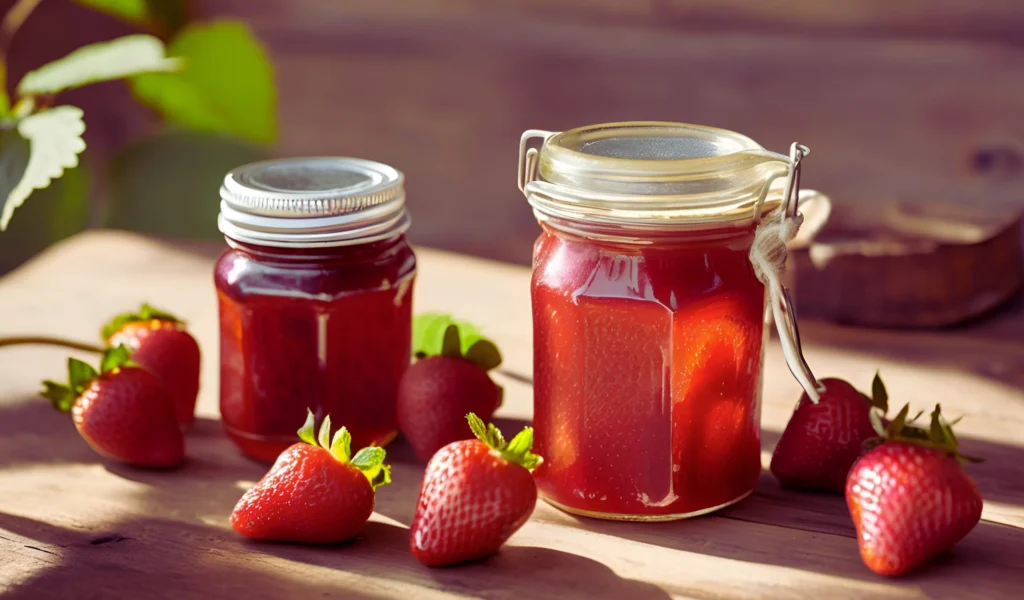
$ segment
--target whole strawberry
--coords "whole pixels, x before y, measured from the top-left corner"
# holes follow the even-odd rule
[[[199,388],[200,368],[200,349],[196,341],[188,332],[183,321],[168,313],[144,303],[138,312],[121,314],[113,318],[102,330],[102,338],[111,346],[126,344],[132,351],[132,360],[152,372],[163,381],[173,399],[177,418],[180,424],[190,424],[194,419],[195,407]]]
[[[881,430],[880,418],[877,424],[883,437],[881,444],[867,452],[852,468],[846,486],[846,500],[856,528],[859,551],[864,562],[873,572],[894,577],[906,573],[951,547],[965,537],[979,522],[982,510],[982,497],[974,481],[961,467],[960,460],[975,460],[957,454],[957,442],[950,425],[942,416],[940,406],[936,405],[929,430],[914,427],[906,422],[909,406],[905,407],[886,430]]]
[[[71,411],[76,428],[88,444],[101,455],[129,464],[145,467],[172,467],[184,460],[184,443],[182,433],[175,417],[173,403],[163,383],[154,375],[130,361],[130,350],[124,345],[108,349],[103,355],[99,371],[83,361],[72,358],[68,361],[69,381],[67,385],[45,380],[42,395],[51,400],[60,411]]]
[[[414,350],[418,360],[405,371],[400,382],[397,399],[397,417],[400,429],[412,447],[418,459],[425,462],[440,448],[452,442],[472,438],[473,434],[466,422],[465,415],[472,412],[488,421],[502,402],[502,389],[491,380],[487,372],[502,363],[500,353],[494,344],[480,335],[476,328],[467,323],[455,321],[448,315],[425,314],[416,318],[414,325]]]
[[[527,427],[506,444],[500,431],[492,424],[486,425],[476,414],[469,414],[466,419],[477,439],[459,441],[449,444],[436,453],[427,465],[411,530],[410,548],[415,558],[425,566],[440,567],[483,558],[493,554],[527,521],[536,504],[537,490],[531,472],[542,459],[532,452],[533,430]]]
[[[804,393],[777,444],[771,460],[770,470],[783,486],[795,488],[843,493],[850,468],[863,453],[865,442],[877,435],[872,425],[871,414],[876,407],[883,415],[887,410],[888,396],[881,378],[876,374],[872,387],[872,395],[870,399],[841,378],[827,378],[820,382],[826,387],[818,402],[814,402]]]
[[[230,517],[231,526],[240,534],[255,539],[320,544],[338,543],[353,537],[360,532],[373,512],[377,487],[390,483],[390,467],[384,464],[386,453],[383,448],[373,446],[361,449],[355,456],[351,456],[351,437],[345,426],[338,430],[332,440],[330,436],[330,416],[325,418],[319,430],[319,443],[314,436],[315,426],[314,414],[310,411],[306,422],[298,432],[301,441],[283,451],[265,476],[239,500]]]

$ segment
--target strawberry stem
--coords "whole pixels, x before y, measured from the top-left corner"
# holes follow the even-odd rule
[[[56,337],[46,336],[14,336],[12,337],[0,338],[0,347],[22,345],[47,345],[68,348],[87,352],[100,353],[104,352],[105,348],[99,345]]]

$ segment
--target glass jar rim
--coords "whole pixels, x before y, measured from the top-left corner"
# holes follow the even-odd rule
[[[589,125],[562,132],[526,131],[521,142],[521,187],[539,219],[550,218],[644,230],[663,230],[752,225],[782,202],[782,183],[791,166],[787,157],[767,150],[745,135],[718,128],[662,121],[640,121]],[[539,149],[525,149],[532,137],[544,138]]]

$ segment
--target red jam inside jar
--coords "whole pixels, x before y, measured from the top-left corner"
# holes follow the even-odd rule
[[[759,217],[779,204],[769,189],[789,168],[785,158],[765,151],[745,137],[715,129],[664,123],[630,123],[594,126],[556,134],[547,134],[538,154],[526,155],[520,181],[544,230],[534,246],[532,293],[534,333],[534,420],[536,449],[545,461],[534,471],[541,497],[561,509],[586,516],[628,520],[665,520],[705,514],[740,500],[752,491],[760,475],[760,413],[766,292],[751,263],[750,252]]]
[[[383,165],[355,159],[289,159],[246,166],[229,173],[222,191],[221,225],[230,246],[217,261],[214,277],[220,312],[220,413],[228,435],[246,455],[268,462],[297,440],[296,433],[311,409],[319,421],[329,414],[335,426],[345,425],[352,435],[354,447],[388,444],[398,433],[395,404],[399,379],[410,361],[412,292],[417,260],[403,233],[408,224],[401,187],[401,174]]]

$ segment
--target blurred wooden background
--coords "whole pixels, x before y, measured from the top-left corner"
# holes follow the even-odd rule
[[[595,122],[642,119],[686,121],[737,130],[780,152],[796,139],[813,149],[805,169],[805,185],[826,191],[837,204],[836,218],[855,220],[885,201],[919,201],[1024,207],[1024,3],[999,0],[855,0],[850,2],[697,0],[193,0],[195,13],[245,18],[267,46],[276,67],[279,89],[279,155],[339,154],[360,156],[389,163],[406,172],[414,223],[411,237],[417,243],[520,263],[528,262],[537,224],[514,183],[518,137],[527,127],[560,130]],[[114,20],[60,0],[48,0],[14,46],[31,65],[60,55],[78,43],[108,38],[129,31]],[[74,93],[86,112],[92,164],[103,164],[105,148],[116,147],[150,125],[145,111],[131,102],[126,91],[112,94],[106,84]],[[185,200],[217,204],[217,189],[210,189],[208,198]]]

